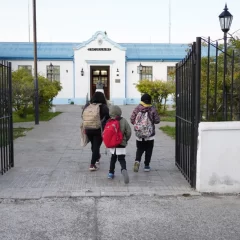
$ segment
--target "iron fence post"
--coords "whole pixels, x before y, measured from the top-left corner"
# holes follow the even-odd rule
[[[4,86],[4,77],[3,73],[4,69],[4,66],[2,61],[0,61],[0,91],[1,97],[0,95],[0,100],[2,100],[2,102],[0,102],[0,137],[0,157],[1,164],[0,169],[0,173],[3,174],[4,162],[4,155],[3,151],[4,141],[4,107],[5,103]]]
[[[216,52],[215,56],[216,60],[214,61],[216,61],[215,66],[215,73],[214,88],[214,118],[216,122],[217,116],[217,90],[218,74],[218,42],[216,42]]]
[[[210,90],[209,92],[210,78],[210,37],[208,37],[208,57],[207,72],[207,87],[206,102],[206,118],[208,121],[209,117],[209,94]]]
[[[179,78],[178,71],[178,64],[176,64],[176,80],[175,93],[176,109],[175,123],[176,127],[175,136],[175,162],[178,162],[179,153],[178,148],[179,150],[178,143],[179,143],[178,140],[179,139],[178,136],[179,135],[178,132],[178,108],[179,110],[178,103],[178,91],[179,93],[178,86],[178,82]]]
[[[198,128],[200,120],[200,110],[201,112],[200,103],[200,99],[201,79],[201,37],[197,37],[196,42],[196,59],[195,78],[195,91],[194,89],[195,95],[195,100],[193,108],[195,117],[194,118],[194,123],[193,121],[194,127],[194,133],[193,131],[194,137],[193,157],[192,171],[193,177],[193,182],[192,184],[195,188],[196,184],[196,170],[197,158],[198,138]]]
[[[12,65],[10,61],[8,64],[8,69],[9,87],[9,112],[10,120],[9,124],[10,146],[10,167],[14,167],[14,150],[13,133],[13,124],[12,109],[13,105],[12,107]]]
[[[196,42],[193,43],[193,49],[192,47],[193,54],[192,58],[193,58],[192,70],[191,89],[191,130],[191,137],[190,152],[190,156],[191,166],[190,173],[192,177],[191,182],[191,186],[194,187],[195,187],[195,182],[194,177],[195,179],[195,174],[194,172],[195,166],[193,166],[195,161],[195,120],[195,111],[196,93],[195,95],[196,89]]]
[[[233,119],[233,95],[234,79],[234,68],[235,60],[234,62],[235,58],[235,53],[233,49],[232,54],[232,60],[231,65],[232,63],[231,76],[231,98],[230,113],[230,121],[234,120]]]

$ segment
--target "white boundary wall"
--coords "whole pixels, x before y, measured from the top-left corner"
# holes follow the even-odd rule
[[[225,193],[240,193],[240,122],[203,122],[199,124],[199,135],[198,144],[197,161],[196,190],[200,192]]]

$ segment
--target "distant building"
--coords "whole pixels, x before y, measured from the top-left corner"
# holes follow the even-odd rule
[[[72,100],[76,104],[84,104],[86,101],[86,95],[90,96],[96,91],[96,83],[100,80],[104,85],[104,91],[107,98],[115,104],[121,105],[128,104],[135,104],[139,103],[140,95],[135,86],[139,80],[143,79],[156,80],[170,80],[169,74],[175,67],[176,63],[185,57],[188,44],[139,43],[117,43],[113,41],[103,32],[96,32],[88,41],[81,43],[38,43],[38,72],[52,80],[56,80],[61,82],[63,89],[53,101],[54,104],[69,104]],[[23,67],[33,73],[33,43],[0,42],[0,60],[7,60],[12,62],[13,71]],[[142,67],[141,73],[139,67],[140,63]]]

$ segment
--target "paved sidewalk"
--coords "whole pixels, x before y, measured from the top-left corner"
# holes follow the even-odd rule
[[[57,110],[64,112],[49,122],[42,122],[32,130],[28,132],[26,136],[15,140],[15,167],[8,172],[4,176],[0,176],[0,198],[35,199],[46,197],[66,197],[89,196],[117,196],[142,195],[154,195],[169,196],[186,194],[197,195],[199,194],[192,190],[187,182],[175,166],[174,161],[175,148],[174,141],[159,130],[157,125],[155,146],[151,164],[152,171],[148,173],[143,172],[142,165],[138,173],[133,173],[132,168],[135,157],[135,141],[134,132],[127,149],[127,165],[130,178],[130,183],[125,185],[121,176],[119,162],[116,166],[116,176],[114,180],[107,179],[107,175],[109,166],[110,155],[102,145],[101,152],[102,156],[99,170],[95,172],[88,172],[91,152],[89,144],[86,148],[80,148],[80,137],[79,130],[81,115],[81,106],[71,105],[65,106],[57,106]],[[122,106],[124,117],[129,118],[134,106]],[[168,123],[161,123],[162,126]],[[168,125],[174,125],[173,122]]]

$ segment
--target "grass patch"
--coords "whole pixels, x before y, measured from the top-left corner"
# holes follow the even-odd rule
[[[16,139],[17,138],[26,136],[26,132],[31,130],[34,128],[14,128],[13,131],[13,139]]]
[[[26,118],[20,118],[14,111],[13,114],[13,121],[14,123],[21,122],[34,122],[35,120],[34,114],[28,114]],[[47,112],[45,113],[40,113],[39,116],[39,120],[42,121],[48,121],[62,113],[63,112],[57,112],[53,113],[51,112]]]
[[[161,121],[168,122],[175,122],[175,118],[176,112],[175,110],[169,110],[164,113],[160,113],[160,117]]]
[[[26,136],[26,132],[31,130],[34,128],[14,128],[13,131],[13,138],[14,140],[20,137],[22,137]],[[7,132],[3,132],[3,130],[0,135],[0,147],[3,146],[4,146],[8,145],[10,140],[10,136],[5,134],[9,134]]]
[[[175,127],[167,126],[163,126],[159,128],[166,134],[171,137],[175,139]]]

